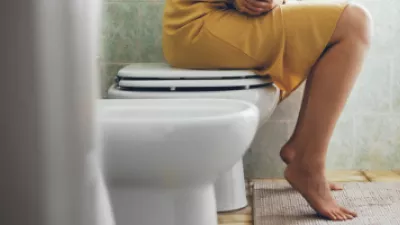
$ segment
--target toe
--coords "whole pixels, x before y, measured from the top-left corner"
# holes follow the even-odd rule
[[[349,218],[346,212],[345,212],[340,208],[338,207],[335,211],[335,213],[340,220],[345,221],[343,220],[348,220]]]
[[[334,191],[339,191],[344,189],[342,185],[331,183],[330,185],[330,189]]]
[[[348,215],[351,215],[353,218],[358,216],[357,215],[356,213],[345,208],[341,208],[341,211]]]
[[[350,211],[346,209],[342,208],[340,208],[340,213],[339,211],[340,217],[344,217],[343,221],[344,220],[352,220],[354,217]]]
[[[319,212],[318,215],[323,218],[330,220],[337,220],[337,216],[332,212],[328,211],[321,211],[323,212]]]
[[[335,221],[340,220],[340,219],[337,214],[333,213],[331,213],[332,217],[328,218]]]
[[[328,214],[327,212],[327,218],[333,220],[339,220],[339,218],[337,214],[333,212],[329,212]]]
[[[340,212],[336,212],[335,214],[337,219],[338,220],[342,221],[346,219],[345,218]]]
[[[340,213],[340,217],[344,222],[344,220],[348,220],[349,219],[345,213],[341,212]]]

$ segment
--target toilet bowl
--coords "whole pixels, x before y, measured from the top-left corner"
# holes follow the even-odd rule
[[[279,102],[279,91],[272,83],[271,78],[258,76],[253,71],[239,70],[193,70],[173,68],[163,63],[135,63],[127,66],[119,70],[114,83],[108,90],[108,98],[113,99],[198,99],[206,98],[241,100],[253,104],[258,108],[260,116],[260,121],[258,125],[260,127],[267,121]],[[230,211],[239,209],[247,206],[245,184],[242,159],[239,159],[237,163],[231,168],[221,174],[215,183],[215,189],[217,201],[217,208],[218,212]]]
[[[170,225],[217,225],[216,202],[213,185],[220,173],[228,170],[242,157],[255,135],[259,121],[259,113],[257,107],[247,102],[236,100],[206,99],[175,99],[125,100],[100,100],[98,106],[98,121],[102,128],[103,152],[101,156],[103,171],[109,193],[116,225],[153,225],[157,224]]]

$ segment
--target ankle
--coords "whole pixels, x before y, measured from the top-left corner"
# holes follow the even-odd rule
[[[296,169],[300,170],[304,173],[320,173],[324,174],[325,172],[325,160],[321,159],[317,159],[316,157],[308,157],[297,153],[292,162],[292,163]]]
[[[296,152],[295,148],[288,142],[281,148],[280,155],[281,159],[287,164],[291,163],[294,159]]]

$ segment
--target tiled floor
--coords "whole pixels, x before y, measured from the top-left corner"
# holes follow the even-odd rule
[[[333,182],[371,182],[376,181],[380,182],[389,181],[400,181],[400,170],[398,171],[336,171],[328,172],[327,175],[328,179]],[[218,215],[219,225],[253,225],[252,221],[251,196],[249,196],[249,205],[247,208],[234,212],[226,213],[222,213]],[[252,191],[250,189],[249,194],[251,195]],[[251,183],[249,186],[251,187]]]

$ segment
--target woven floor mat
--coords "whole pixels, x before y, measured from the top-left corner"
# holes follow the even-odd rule
[[[400,225],[400,182],[394,183],[344,183],[345,191],[332,192],[339,204],[358,213],[358,217],[350,221],[333,222],[317,217],[315,212],[301,196],[301,195],[290,187],[287,182],[261,181],[255,181],[254,186],[253,203],[254,225],[321,225],[330,224],[363,225]]]

